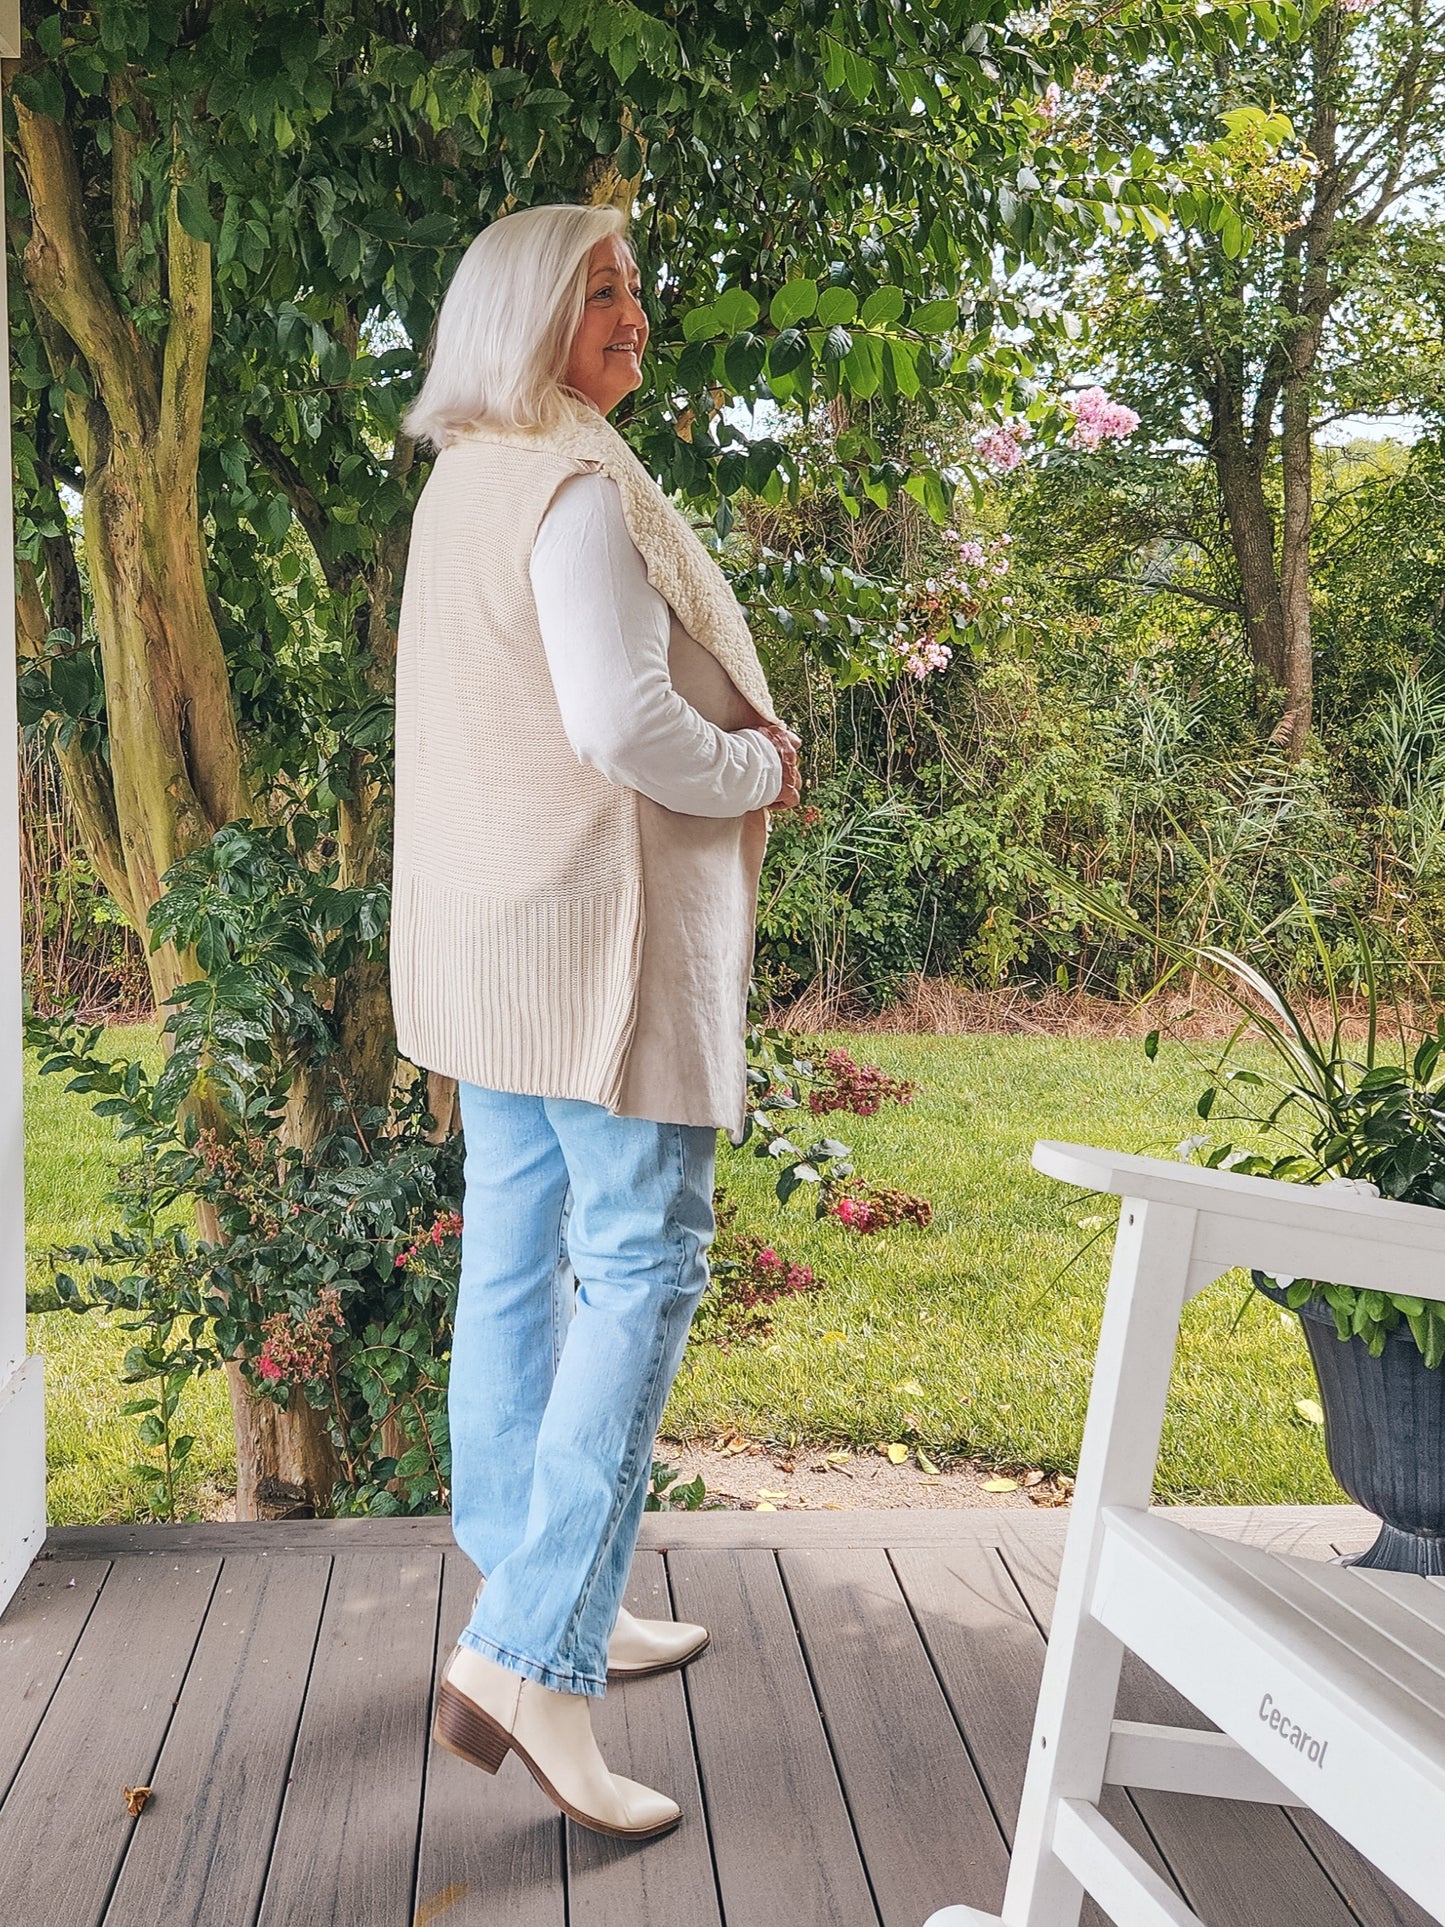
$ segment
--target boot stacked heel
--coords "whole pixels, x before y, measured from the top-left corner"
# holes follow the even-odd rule
[[[433,1735],[438,1744],[489,1774],[497,1773],[511,1747],[511,1740],[506,1731],[457,1690],[444,1681],[439,1692]]]

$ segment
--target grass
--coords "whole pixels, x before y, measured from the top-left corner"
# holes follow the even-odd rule
[[[781,1307],[767,1342],[690,1348],[663,1422],[669,1435],[710,1437],[731,1429],[771,1442],[905,1442],[1011,1467],[1074,1468],[1111,1244],[1113,1200],[1082,1200],[1031,1170],[1027,1153],[1036,1137],[1060,1137],[1167,1155],[1192,1129],[1199,1076],[1168,1043],[1150,1066],[1136,1040],[978,1036],[851,1039],[855,1053],[923,1085],[912,1106],[830,1125],[856,1148],[865,1173],[932,1199],[934,1225],[860,1237],[831,1220],[818,1222],[800,1197],[784,1215],[771,1197],[772,1164],[722,1144],[718,1174],[742,1206],[739,1221],[819,1271],[825,1288]],[[1187,1309],[1160,1465],[1161,1497],[1219,1503],[1335,1502],[1319,1430],[1300,1421],[1294,1402],[1315,1393],[1311,1369],[1298,1330],[1236,1277],[1212,1286]],[[56,1523],[145,1516],[132,1420],[121,1417],[120,1365],[129,1339],[114,1319],[57,1312],[33,1317],[31,1345],[46,1356],[50,1420],[50,1509]],[[32,1287],[45,1288],[47,1247],[85,1237],[105,1226],[103,1196],[119,1152],[83,1101],[31,1073],[28,1223]],[[218,1373],[191,1386],[183,1421],[197,1437],[181,1508],[206,1513],[233,1482],[227,1391]],[[1093,1237],[1093,1247],[1067,1271],[1068,1260]]]
[[[131,1469],[142,1453],[135,1436],[135,1419],[121,1415],[121,1406],[140,1389],[121,1384],[124,1355],[134,1339],[119,1316],[63,1310],[34,1314],[27,1321],[30,1349],[45,1358],[49,1518],[54,1525],[149,1518],[144,1486]],[[92,1116],[83,1097],[65,1094],[62,1077],[40,1077],[27,1059],[25,1092],[27,1111],[26,1150],[27,1288],[32,1293],[48,1292],[53,1277],[47,1254],[52,1247],[86,1241],[105,1231],[113,1219],[104,1199],[123,1154],[108,1125]],[[197,1437],[180,1486],[178,1514],[213,1514],[219,1498],[235,1492],[234,1450],[227,1389],[221,1373],[191,1383],[181,1404],[181,1428]],[[114,1054],[133,1053],[158,1061],[154,1025],[111,1029],[106,1040]]]
[[[715,1436],[730,1427],[772,1441],[914,1442],[998,1464],[1072,1471],[1077,1458],[1116,1211],[1114,1199],[1083,1199],[1031,1170],[1028,1153],[1036,1138],[1062,1138],[1163,1155],[1200,1126],[1192,1108],[1202,1082],[1181,1047],[1165,1044],[1151,1066],[1137,1040],[992,1037],[869,1037],[851,1040],[855,1052],[923,1085],[912,1105],[829,1126],[856,1148],[862,1168],[882,1181],[929,1196],[935,1207],[934,1225],[860,1237],[796,1200],[784,1223],[771,1205],[770,1235],[784,1255],[810,1263],[829,1283],[821,1292],[786,1302],[767,1345],[690,1349],[667,1412],[667,1427],[680,1436]],[[1213,1503],[1338,1502],[1318,1429],[1301,1421],[1294,1402],[1316,1391],[1299,1329],[1234,1275],[1201,1294],[1186,1310],[1158,1476],[1161,1497]],[[771,1162],[725,1148],[721,1177],[741,1202],[740,1221],[762,1222],[770,1210]],[[1096,1232],[1102,1232],[1079,1263],[1063,1269]]]

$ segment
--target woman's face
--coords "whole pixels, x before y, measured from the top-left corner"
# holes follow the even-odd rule
[[[605,415],[641,383],[641,359],[650,328],[640,302],[641,285],[632,252],[621,237],[609,236],[590,250],[587,291],[582,316],[572,340],[565,377],[567,384],[587,397]]]

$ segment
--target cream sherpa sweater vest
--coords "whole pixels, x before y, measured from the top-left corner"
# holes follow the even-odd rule
[[[761,716],[777,717],[743,613],[717,563],[603,415],[578,403],[561,426],[547,433],[487,427],[466,431],[439,453],[415,510],[400,613],[396,691],[396,802],[391,971],[398,1041],[403,1054],[425,1068],[496,1089],[585,1099],[616,1109],[634,1020],[644,921],[636,794],[579,762],[563,730],[538,626],[528,567],[535,534],[557,488],[573,474],[600,469],[617,482],[628,527],[658,590]]]

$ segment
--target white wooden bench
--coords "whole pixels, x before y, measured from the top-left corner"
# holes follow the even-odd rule
[[[1445,1213],[1340,1189],[1294,1185],[1066,1144],[1039,1142],[1032,1162],[1050,1176],[1123,1199],[1057,1600],[1002,1915],[954,1905],[933,1913],[925,1927],[1075,1927],[1086,1891],[1120,1927],[1205,1927],[1198,1917],[1098,1812],[1105,1784],[1310,1807],[1438,1921],[1445,1922],[1445,1581],[1342,1567],[1263,1551],[1192,1530],[1148,1508],[1181,1312],[1188,1299],[1234,1266],[1445,1300]],[[1120,1722],[1113,1716],[1124,1649],[1140,1656],[1221,1730],[1215,1733]],[[1269,1927],[1270,1896],[1260,1895],[1259,1923]]]

